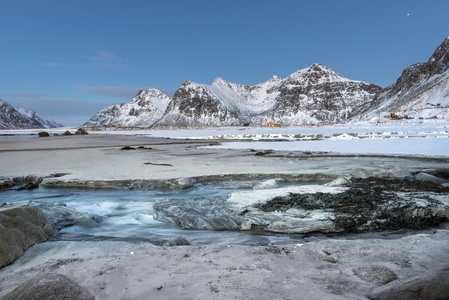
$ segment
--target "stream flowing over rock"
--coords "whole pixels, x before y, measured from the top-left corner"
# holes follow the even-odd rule
[[[417,230],[434,227],[446,221],[449,216],[449,188],[432,182],[422,182],[399,179],[386,179],[370,177],[365,179],[358,177],[348,183],[349,187],[318,185],[311,185],[236,192],[230,194],[228,198],[196,198],[183,200],[173,199],[158,199],[154,206],[154,219],[179,225],[183,228],[217,230],[250,230],[253,225],[263,226],[266,231],[285,233],[309,233],[313,232],[330,233],[342,233],[410,229]]]

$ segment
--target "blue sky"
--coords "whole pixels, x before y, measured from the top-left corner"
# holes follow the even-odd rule
[[[437,47],[449,34],[449,0],[370,1],[366,0],[317,0],[313,1],[273,0],[188,0],[182,1],[118,0],[0,0],[0,97],[13,105],[33,109],[50,117],[67,126],[79,125],[87,121],[101,108],[131,100],[139,90],[151,87],[159,88],[171,96],[185,80],[210,84],[217,77],[240,84],[253,85],[266,81],[274,74],[283,77],[317,62],[322,63],[346,77],[374,83],[384,87],[394,83],[405,68],[415,63],[427,61]]]

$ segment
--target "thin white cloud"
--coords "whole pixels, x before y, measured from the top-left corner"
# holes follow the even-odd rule
[[[121,59],[116,55],[106,51],[102,50],[95,50],[95,54],[92,56],[86,56],[89,58],[93,60],[100,61],[124,61]]]
[[[75,66],[88,68],[92,67],[110,69],[124,69],[128,67],[126,63],[128,59],[122,59],[117,55],[107,51],[101,50],[96,50],[91,54],[82,54],[78,56],[88,60],[85,62],[77,64]]]
[[[36,98],[45,97],[46,95],[42,93],[35,92],[21,91],[17,91],[19,92],[7,93],[0,93],[0,98],[10,99],[11,98]]]
[[[80,62],[73,63],[52,61],[39,63],[33,63],[29,62],[20,64],[25,67],[29,66],[33,66],[56,67],[70,67],[93,68],[98,68],[116,70],[120,70],[128,68],[128,59],[121,58],[117,55],[107,51],[101,50],[95,50],[89,54],[82,54],[78,55],[78,58],[82,58]]]
[[[131,99],[132,98],[143,88],[127,87],[81,87],[80,90],[85,93],[92,95],[103,96],[122,97]]]

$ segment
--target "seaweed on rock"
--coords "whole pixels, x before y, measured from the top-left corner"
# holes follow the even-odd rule
[[[254,206],[262,211],[269,212],[279,211],[284,212],[293,208],[311,211],[320,210],[332,212],[334,216],[333,220],[336,231],[349,232],[410,229],[423,229],[437,226],[447,220],[447,216],[436,214],[436,207],[440,202],[427,196],[419,198],[420,203],[411,199],[407,200],[400,197],[382,182],[375,182],[364,180],[356,183],[346,191],[335,194],[324,193],[306,194],[291,193],[284,197],[276,197],[266,203]],[[416,189],[423,189],[416,185],[403,187],[407,190]],[[433,185],[424,188],[434,189]]]

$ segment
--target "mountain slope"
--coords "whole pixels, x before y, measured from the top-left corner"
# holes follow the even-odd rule
[[[374,119],[377,115],[392,112],[402,115],[425,118],[434,117],[449,117],[449,35],[436,50],[427,62],[415,64],[405,69],[402,74],[394,84],[386,88],[376,96],[372,104],[364,113],[361,117],[363,119]]]
[[[248,120],[251,116],[259,114],[269,109],[274,105],[277,92],[269,92],[270,89],[283,79],[274,75],[271,79],[263,83],[252,87],[229,82],[217,77],[211,85],[194,83],[190,81],[186,81],[176,92],[172,100],[169,105],[165,114],[158,124],[171,125],[240,125]]]
[[[274,75],[269,81],[253,86],[246,86],[228,82],[220,78],[216,79],[211,85],[201,84],[186,81],[175,94],[163,117],[158,123],[168,125],[240,125],[246,122],[262,124],[269,122],[283,123],[284,125],[325,122],[339,122],[345,120],[368,105],[381,88],[373,84],[347,79],[334,71],[320,64],[314,64],[309,67],[298,71],[283,79]]]
[[[47,117],[32,110],[22,108],[14,107],[5,101],[0,98],[0,129],[17,129],[40,128],[49,128],[62,127],[62,125]]]
[[[264,113],[253,120],[259,123],[273,122],[291,125],[296,124],[330,122],[343,122],[354,115],[367,106],[381,89],[379,86],[369,83],[359,81],[351,80],[341,75],[327,67],[317,63],[309,67],[298,71],[285,78],[275,89],[280,93],[276,98],[276,103],[270,110]]]
[[[64,127],[61,124],[44,115],[43,115],[32,110],[19,107],[15,107],[16,110],[24,116],[25,116],[35,121],[39,124],[39,128],[51,128]]]
[[[160,119],[163,115],[171,99],[158,89],[150,88],[145,91],[140,91],[133,99],[128,102],[107,107],[101,110],[83,125],[86,126],[118,125],[129,126],[150,126]]]

